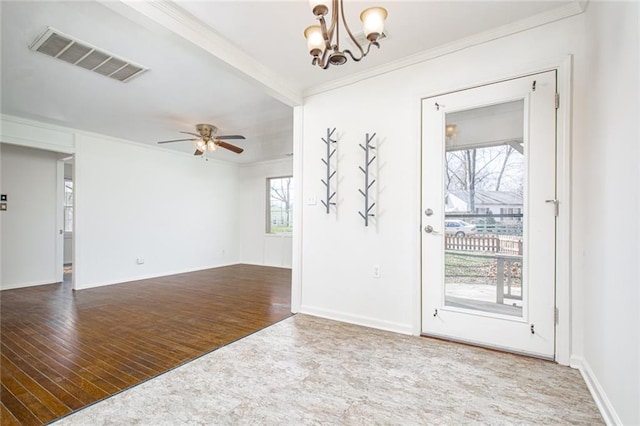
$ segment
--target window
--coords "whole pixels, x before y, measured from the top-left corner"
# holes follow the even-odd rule
[[[73,232],[73,182],[70,180],[65,180],[64,183],[64,232]]]
[[[266,233],[288,233],[292,232],[293,226],[293,179],[291,175],[285,177],[267,178],[267,220]]]

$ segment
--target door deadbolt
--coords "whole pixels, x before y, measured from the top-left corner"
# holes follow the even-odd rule
[[[433,214],[433,210],[429,208],[427,208],[424,212],[425,215],[428,216],[432,216]]]

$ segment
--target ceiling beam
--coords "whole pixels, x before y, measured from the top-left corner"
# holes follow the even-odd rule
[[[201,48],[220,60],[227,69],[239,77],[263,89],[267,94],[292,107],[303,105],[302,91],[292,87],[277,74],[222,37],[206,24],[186,11],[173,1],[165,0],[152,1],[124,0],[117,2],[110,0],[99,0],[101,4],[141,24],[140,15],[152,20],[172,32]],[[131,13],[132,9],[139,14]]]

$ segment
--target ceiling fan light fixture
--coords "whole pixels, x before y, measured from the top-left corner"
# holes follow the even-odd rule
[[[238,154],[242,153],[244,149],[235,145],[226,142],[225,139],[232,140],[242,140],[247,139],[242,135],[235,134],[227,135],[217,135],[218,128],[210,124],[196,124],[196,133],[185,131],[179,132],[192,136],[184,139],[178,139],[159,141],[158,144],[164,144],[177,142],[190,141],[195,144],[195,156],[205,156],[207,151],[213,152],[220,147]]]
[[[207,146],[207,142],[200,138],[195,141],[195,145],[196,149],[200,151],[204,151],[205,150]]]

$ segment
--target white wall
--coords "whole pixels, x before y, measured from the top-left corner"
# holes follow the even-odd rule
[[[75,203],[74,287],[80,289],[237,263],[239,258],[238,225],[238,166],[213,160],[206,162],[197,157],[137,143],[8,116],[1,116],[0,140],[75,154]],[[8,248],[3,243],[2,264],[9,262]],[[37,176],[40,172],[32,167],[24,166],[25,173]],[[14,161],[3,156],[3,176],[6,164]],[[135,260],[144,256],[144,264],[138,265]],[[55,207],[51,219],[55,230]]]
[[[285,159],[245,165],[240,168],[240,189],[239,194],[240,212],[240,237],[241,251],[240,258],[243,263],[290,268],[292,264],[292,235],[266,234],[266,212],[267,204],[266,179],[272,177],[293,176],[293,163],[290,157]]]
[[[237,210],[238,166],[211,160],[207,162],[200,158],[89,135],[79,135],[76,140],[75,171],[75,247],[74,278],[77,288],[82,288],[214,267],[238,262],[239,255]],[[136,264],[137,257],[144,257],[144,264]]]
[[[304,154],[303,199],[322,196],[323,144],[320,139],[326,131],[327,125],[336,126],[338,136],[338,168],[339,180],[337,213],[325,214],[321,205],[303,206],[302,311],[407,333],[414,332],[416,320],[419,316],[420,182],[420,98],[516,75],[544,62],[559,62],[570,53],[582,54],[585,18],[578,16],[460,51],[331,91],[306,98],[304,109]],[[365,228],[357,212],[361,209],[361,196],[356,192],[362,185],[362,174],[356,167],[362,163],[362,151],[357,145],[363,141],[365,132],[377,132],[378,177],[377,218],[374,226]],[[380,265],[381,276],[378,280],[372,276],[373,264]],[[576,103],[582,104],[584,94],[575,92]],[[575,85],[580,86],[582,76],[576,73]],[[580,118],[576,116],[576,126],[580,126]]]
[[[584,326],[583,367],[595,391],[602,393],[603,405],[613,422],[628,425],[640,424],[640,277],[638,266],[640,260],[639,241],[640,163],[639,102],[640,8],[637,2],[613,3],[591,2],[586,14],[586,40],[588,48],[585,63],[589,84],[586,93],[586,134],[584,139],[579,141],[582,161],[576,181],[576,191],[582,194],[575,208],[582,218],[576,233],[579,238],[574,248],[578,260],[574,279],[584,284],[584,309],[582,319]],[[625,224],[622,230],[616,224]]]
[[[56,215],[57,211],[56,190],[57,154],[49,151],[11,145],[0,144],[1,155],[0,166],[1,173],[0,193],[8,195],[8,210],[0,213],[1,256],[0,289],[5,289],[52,283],[56,282]]]
[[[320,205],[303,205],[303,215],[301,311],[410,334],[419,315],[419,266],[420,98],[497,80],[541,68],[543,63],[559,64],[566,55],[573,54],[572,143],[572,215],[571,350],[573,365],[580,367],[607,420],[638,425],[638,378],[638,325],[638,185],[638,3],[592,3],[587,13],[466,49],[307,98],[304,106],[303,199],[322,196],[323,144],[320,140],[329,124],[338,128],[338,209],[327,216]],[[379,164],[376,226],[366,229],[356,212],[361,208],[361,198],[356,191],[362,184],[357,165],[361,164],[360,144],[366,132],[377,132]],[[628,223],[626,232],[613,232],[612,226],[625,218]],[[381,265],[381,278],[372,278],[372,265]]]

